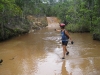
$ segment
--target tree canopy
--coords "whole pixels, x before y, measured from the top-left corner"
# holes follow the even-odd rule
[[[0,31],[2,31],[3,27],[3,25],[5,25],[9,23],[10,19],[17,17],[24,18],[28,15],[33,15],[38,16],[43,15],[50,16],[54,16],[58,17],[62,21],[66,20],[70,24],[69,28],[71,28],[68,30],[77,31],[84,31],[82,32],[86,31],[91,32],[94,34],[100,34],[100,0],[0,0],[0,23],[1,27]]]

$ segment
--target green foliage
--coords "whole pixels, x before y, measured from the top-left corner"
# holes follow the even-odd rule
[[[70,25],[66,26],[66,29],[71,32],[89,32],[90,31],[88,25],[84,26],[86,25],[74,24],[68,24]]]
[[[19,19],[19,21],[23,21],[23,25],[26,21],[27,20],[22,20],[28,15],[34,15],[38,16],[42,15],[51,16],[56,16],[61,19],[61,21],[67,20],[66,21],[70,24],[67,27],[70,31],[75,32],[73,31],[78,32],[85,32],[89,31],[91,32],[99,35],[100,33],[100,0],[59,0],[59,2],[56,2],[56,0],[0,0],[0,23],[1,27],[0,31],[2,34],[3,36],[4,32],[3,33],[4,28],[2,28],[6,25],[8,25],[8,23],[12,24],[16,20],[15,18]],[[15,32],[19,31],[15,29]],[[41,2],[43,1],[47,3],[45,3]],[[17,24],[21,23],[19,22],[17,23],[15,24]],[[9,32],[9,30],[7,34],[11,33]]]
[[[100,0],[65,0],[64,2],[60,1],[62,2],[55,3],[57,4],[55,5],[50,6],[50,12],[48,13],[52,13],[48,15],[51,16],[56,16],[62,20],[60,21],[62,21],[66,20],[69,24],[67,27],[67,29],[73,32],[92,32],[94,35],[94,33],[99,35],[100,33]]]
[[[0,3],[0,13],[4,13],[4,14],[2,15],[7,15],[12,16],[21,15],[21,11],[22,12],[20,8],[21,7],[19,7],[16,5],[14,0],[1,0]],[[5,13],[3,12],[7,12]]]

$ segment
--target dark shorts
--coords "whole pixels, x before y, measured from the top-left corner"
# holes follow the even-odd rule
[[[62,41],[62,45],[63,45],[67,46],[68,42],[69,41]]]

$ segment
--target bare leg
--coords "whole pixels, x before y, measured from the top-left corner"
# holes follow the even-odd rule
[[[63,49],[63,56],[65,59],[65,53],[66,55],[67,50],[65,45],[62,45]]]
[[[68,52],[67,50],[67,46],[65,46],[65,51]]]
[[[67,56],[69,53],[67,50],[67,49],[65,45],[62,45],[63,49],[63,57],[64,59],[66,54]]]

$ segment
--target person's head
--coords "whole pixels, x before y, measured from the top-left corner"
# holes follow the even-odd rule
[[[61,29],[64,29],[65,28],[65,24],[63,23],[61,23],[60,26]]]

